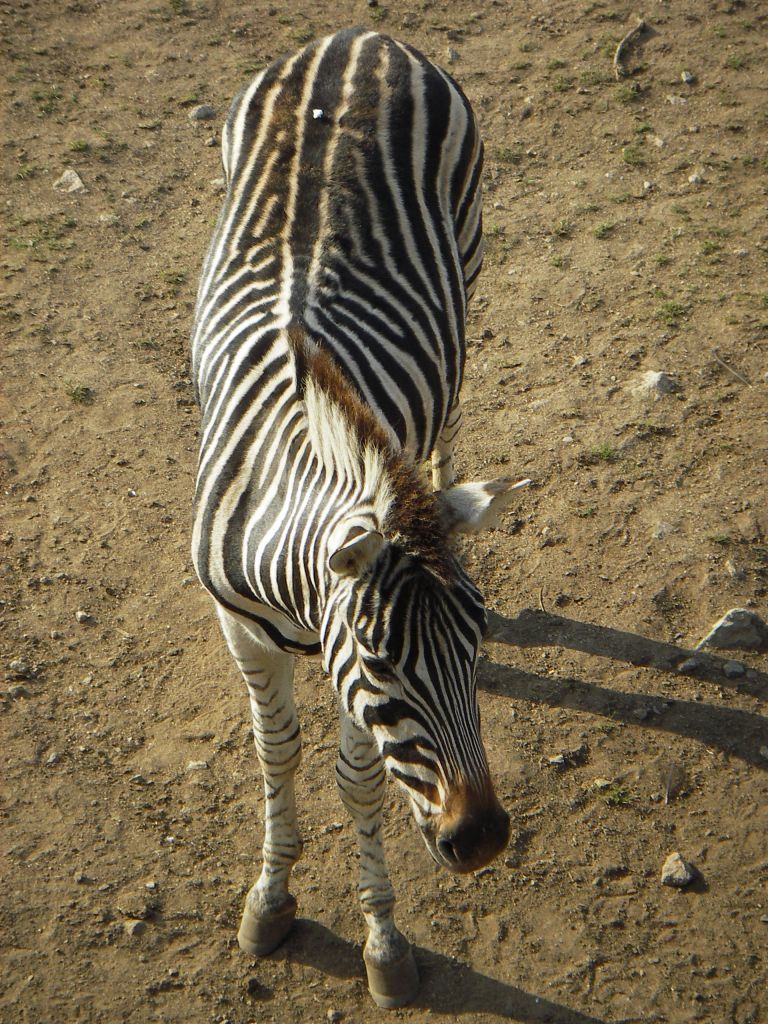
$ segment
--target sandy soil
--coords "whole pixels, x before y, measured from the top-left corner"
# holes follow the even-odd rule
[[[455,74],[476,106],[487,143],[487,264],[472,315],[460,469],[465,478],[521,474],[537,480],[498,530],[464,548],[492,608],[511,618],[527,607],[596,625],[583,643],[560,634],[531,648],[490,643],[479,674],[485,735],[499,790],[514,819],[508,854],[476,877],[452,878],[432,866],[403,804],[393,793],[387,829],[401,925],[415,943],[423,983],[418,1001],[394,1019],[580,1023],[768,1021],[768,735],[765,656],[734,652],[685,670],[685,653],[729,607],[768,612],[766,187],[768,122],[764,7],[756,0],[650,4],[644,11],[651,29],[626,53],[627,78],[615,80],[612,54],[640,11],[625,3],[582,2],[315,2],[21,0],[0,4],[3,106],[2,377],[0,381],[0,603],[2,871],[0,875],[0,1019],[4,1022],[285,1022],[382,1020],[366,993],[359,954],[364,931],[355,898],[355,840],[331,781],[337,730],[331,690],[316,664],[303,664],[297,677],[306,747],[299,792],[306,853],[294,876],[302,921],[274,956],[254,963],[234,940],[243,896],[258,870],[261,796],[245,697],[189,563],[188,538],[197,421],[188,374],[187,339],[198,269],[220,204],[218,135],[229,100],[257,68],[315,35],[364,22],[412,42]],[[697,866],[698,881],[680,892],[660,885],[661,863],[674,850]],[[669,374],[676,389],[660,398],[634,390],[647,370]],[[627,632],[650,638],[644,667],[629,663]],[[53,186],[68,167],[78,172],[86,191],[65,194]],[[214,106],[217,120],[193,124],[187,114],[200,102]]]

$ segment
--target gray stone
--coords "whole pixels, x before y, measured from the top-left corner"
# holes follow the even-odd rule
[[[56,190],[65,193],[84,193],[86,189],[84,184],[77,172],[70,168],[65,170],[61,176],[54,182],[53,187]]]
[[[746,671],[745,667],[742,663],[735,661],[727,661],[723,667],[723,672],[726,677],[730,679],[738,678],[745,675]]]
[[[75,617],[78,623],[89,625],[95,624],[96,620],[91,614],[83,610],[76,610]]]
[[[632,386],[632,390],[635,395],[642,398],[658,400],[668,395],[679,391],[679,385],[673,377],[663,372],[650,370],[641,374]]]
[[[193,122],[200,122],[212,120],[216,118],[216,111],[210,104],[201,104],[194,107],[189,111],[188,116],[189,120]]]
[[[147,929],[147,924],[145,920],[131,918],[125,921],[123,926],[126,934],[130,937],[137,937],[142,935]]]
[[[711,647],[722,649],[738,649],[762,651],[768,650],[768,624],[753,612],[746,609],[735,608],[728,611],[712,628],[696,647]]]
[[[661,873],[661,881],[663,885],[678,888],[682,888],[694,881],[697,876],[696,868],[685,860],[679,852],[672,852],[665,861]]]
[[[25,679],[33,679],[35,674],[31,666],[22,659],[14,659],[9,664],[9,668],[10,670],[16,678]]]

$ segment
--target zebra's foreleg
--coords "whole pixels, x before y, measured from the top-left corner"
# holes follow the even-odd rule
[[[410,944],[395,925],[393,913],[395,898],[386,865],[381,835],[385,780],[384,766],[373,740],[344,715],[342,719],[340,750],[336,768],[337,784],[341,799],[351,816],[357,829],[360,857],[358,893],[361,906],[368,928],[368,935],[363,952],[370,992],[376,1004],[387,1009],[406,1005],[414,998],[418,989],[418,975]]]
[[[433,489],[437,491],[445,490],[455,482],[456,476],[454,465],[454,446],[462,423],[462,409],[458,400],[451,409],[431,455]]]
[[[275,949],[289,932],[296,914],[296,901],[288,889],[290,873],[301,852],[301,842],[297,832],[294,778],[300,759],[300,731],[293,698],[294,656],[266,648],[252,637],[245,628],[225,612],[220,611],[219,615],[228,644],[248,686],[255,743],[264,781],[265,803],[265,832],[261,875],[247,895],[238,938],[241,949],[261,957]]]

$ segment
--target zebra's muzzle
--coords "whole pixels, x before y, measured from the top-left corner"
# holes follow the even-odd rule
[[[431,854],[439,865],[458,873],[467,873],[478,870],[486,865],[502,852],[509,840],[510,820],[489,785],[479,793],[475,788],[463,787],[453,791],[446,802],[446,808],[439,818],[435,830],[424,830],[424,837]]]

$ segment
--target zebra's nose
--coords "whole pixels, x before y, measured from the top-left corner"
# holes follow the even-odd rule
[[[435,837],[435,845],[440,861],[450,870],[462,873],[478,870],[490,862],[506,847],[509,837],[509,816],[493,795],[491,799],[481,803],[469,800],[461,801],[463,808],[462,813],[452,813],[444,815]]]

